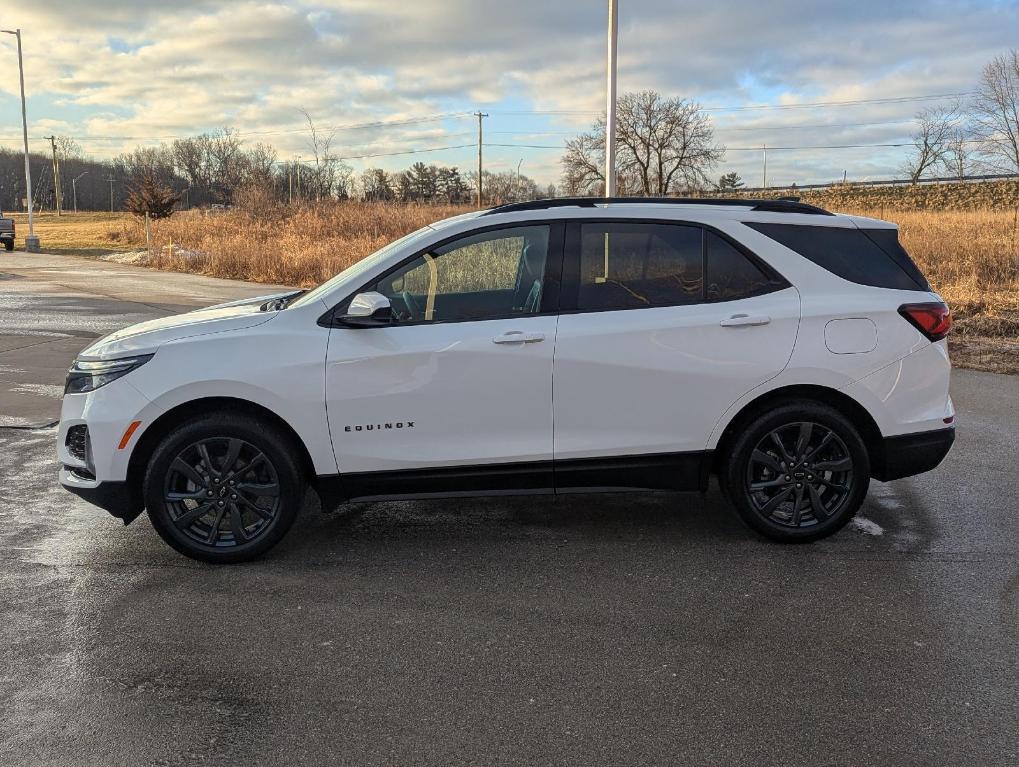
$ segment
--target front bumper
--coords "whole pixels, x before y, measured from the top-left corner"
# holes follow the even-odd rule
[[[140,492],[126,481],[98,481],[81,475],[65,466],[60,471],[60,483],[64,488],[88,502],[105,510],[128,525],[143,512],[144,507]]]
[[[871,476],[880,481],[889,481],[915,475],[934,469],[947,455],[955,441],[955,427],[884,438],[871,456]]]

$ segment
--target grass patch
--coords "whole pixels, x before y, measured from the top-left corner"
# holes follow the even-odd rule
[[[107,252],[137,249],[138,244],[132,241],[135,217],[129,213],[119,212],[112,213],[98,212],[65,213],[59,217],[53,212],[34,213],[33,219],[35,233],[40,239],[42,249],[46,252],[96,255]],[[16,221],[16,248],[23,249],[28,230],[27,213],[6,214]]]

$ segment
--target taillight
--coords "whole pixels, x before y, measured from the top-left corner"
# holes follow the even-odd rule
[[[946,304],[939,302],[930,302],[928,303],[905,304],[899,307],[899,313],[933,343],[947,337],[952,325],[952,320],[949,308]]]

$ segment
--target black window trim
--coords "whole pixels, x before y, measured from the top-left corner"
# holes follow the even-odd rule
[[[560,293],[560,314],[576,314],[675,308],[732,302],[765,295],[787,289],[793,285],[773,267],[729,234],[709,224],[701,222],[672,218],[616,217],[572,218],[566,222],[566,233]],[[701,300],[690,303],[664,304],[653,306],[579,308],[581,246],[581,224],[611,224],[615,223],[669,225],[694,227],[702,230],[702,283]],[[708,239],[706,233],[714,234],[730,245],[752,263],[768,278],[768,283],[762,288],[734,298],[710,298],[706,297],[707,247]]]
[[[540,311],[526,314],[510,314],[480,318],[469,318],[407,321],[377,326],[382,327],[409,327],[423,325],[452,324],[466,322],[481,322],[558,315],[563,276],[563,267],[565,252],[565,229],[569,219],[556,218],[505,222],[459,232],[416,251],[367,281],[351,292],[319,318],[318,324],[327,327],[339,327],[334,318],[345,313],[350,302],[355,296],[378,283],[420,257],[453,242],[489,232],[533,226],[547,226],[549,230],[548,253],[545,266]]]

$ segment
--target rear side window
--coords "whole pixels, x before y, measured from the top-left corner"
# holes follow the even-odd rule
[[[747,226],[767,236],[838,276],[858,284],[882,288],[905,290],[930,290],[929,285],[895,239],[895,255],[885,250],[889,247],[889,235],[875,233],[896,230],[868,230],[802,225],[747,222]],[[907,263],[913,268],[907,270],[902,264]]]
[[[625,309],[694,304],[702,301],[704,276],[702,230],[698,227],[662,224],[606,222],[608,223],[582,223],[578,304],[577,308],[582,311]]]
[[[762,294],[782,286],[780,281],[767,274],[731,243],[708,230],[705,234],[706,264],[706,276],[705,297],[707,301],[721,301],[734,300]]]

